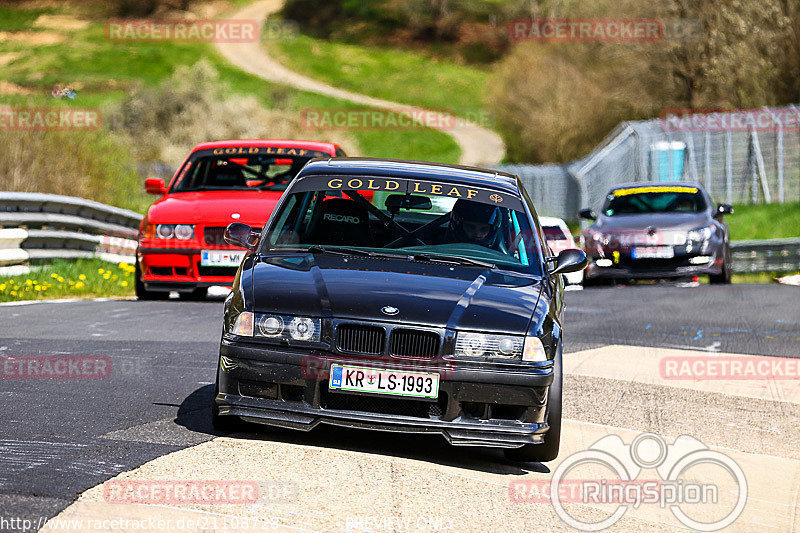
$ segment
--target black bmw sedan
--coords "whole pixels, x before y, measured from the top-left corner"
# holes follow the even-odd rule
[[[533,206],[517,176],[482,169],[394,160],[338,158],[312,161],[291,182],[260,235],[243,224],[231,223],[226,232],[227,241],[248,249],[226,302],[212,418],[217,429],[228,430],[245,421],[306,431],[323,424],[401,432],[442,434],[452,445],[500,447],[519,460],[550,461],[558,455],[561,421],[563,274],[585,268],[586,258],[581,250],[566,250],[551,258]]]
[[[624,184],[614,188],[607,195],[600,213],[596,214],[587,209],[581,211],[581,217],[595,222],[582,234],[583,247],[590,261],[584,278],[588,282],[604,278],[676,278],[707,274],[711,283],[730,283],[732,270],[728,227],[724,220],[724,215],[733,213],[733,208],[726,204],[715,204],[705,190],[697,183],[645,183]]]

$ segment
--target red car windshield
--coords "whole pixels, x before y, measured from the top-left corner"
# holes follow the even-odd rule
[[[226,154],[199,155],[189,159],[184,166],[170,192],[213,191],[283,191],[289,183],[308,161],[316,157],[332,157],[328,154],[309,150],[299,150],[303,155],[294,155],[262,153],[248,154],[248,148],[241,148],[236,153]]]

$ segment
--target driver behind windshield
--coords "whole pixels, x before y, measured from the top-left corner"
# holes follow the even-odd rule
[[[500,217],[496,206],[459,198],[453,206],[448,227],[447,242],[455,242],[470,243],[494,249],[499,249],[500,231]]]

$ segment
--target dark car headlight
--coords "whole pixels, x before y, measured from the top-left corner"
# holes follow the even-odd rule
[[[524,337],[520,336],[499,335],[478,333],[474,332],[458,332],[456,340],[455,356],[459,357],[480,358],[521,359],[523,351]]]
[[[711,238],[714,232],[715,228],[712,224],[712,226],[707,226],[696,228],[688,232],[687,237],[689,241],[696,242],[703,242]]]
[[[245,311],[239,314],[231,326],[229,333],[236,335],[272,340],[278,342],[284,341],[288,342],[319,343],[321,338],[321,320],[317,318],[290,316],[273,314],[254,313]]]

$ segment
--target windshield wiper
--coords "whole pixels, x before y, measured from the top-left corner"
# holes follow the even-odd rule
[[[307,248],[299,250],[310,252],[308,253],[327,253],[343,255],[355,255],[376,258],[409,259],[410,255],[408,254],[394,254],[382,252],[377,252],[347,247],[325,247],[317,245],[312,245]]]
[[[489,269],[496,269],[496,264],[485,261],[464,257],[439,254],[419,253],[415,253],[410,255],[414,260],[423,261],[444,262],[458,264],[466,264],[474,266],[478,266]]]

